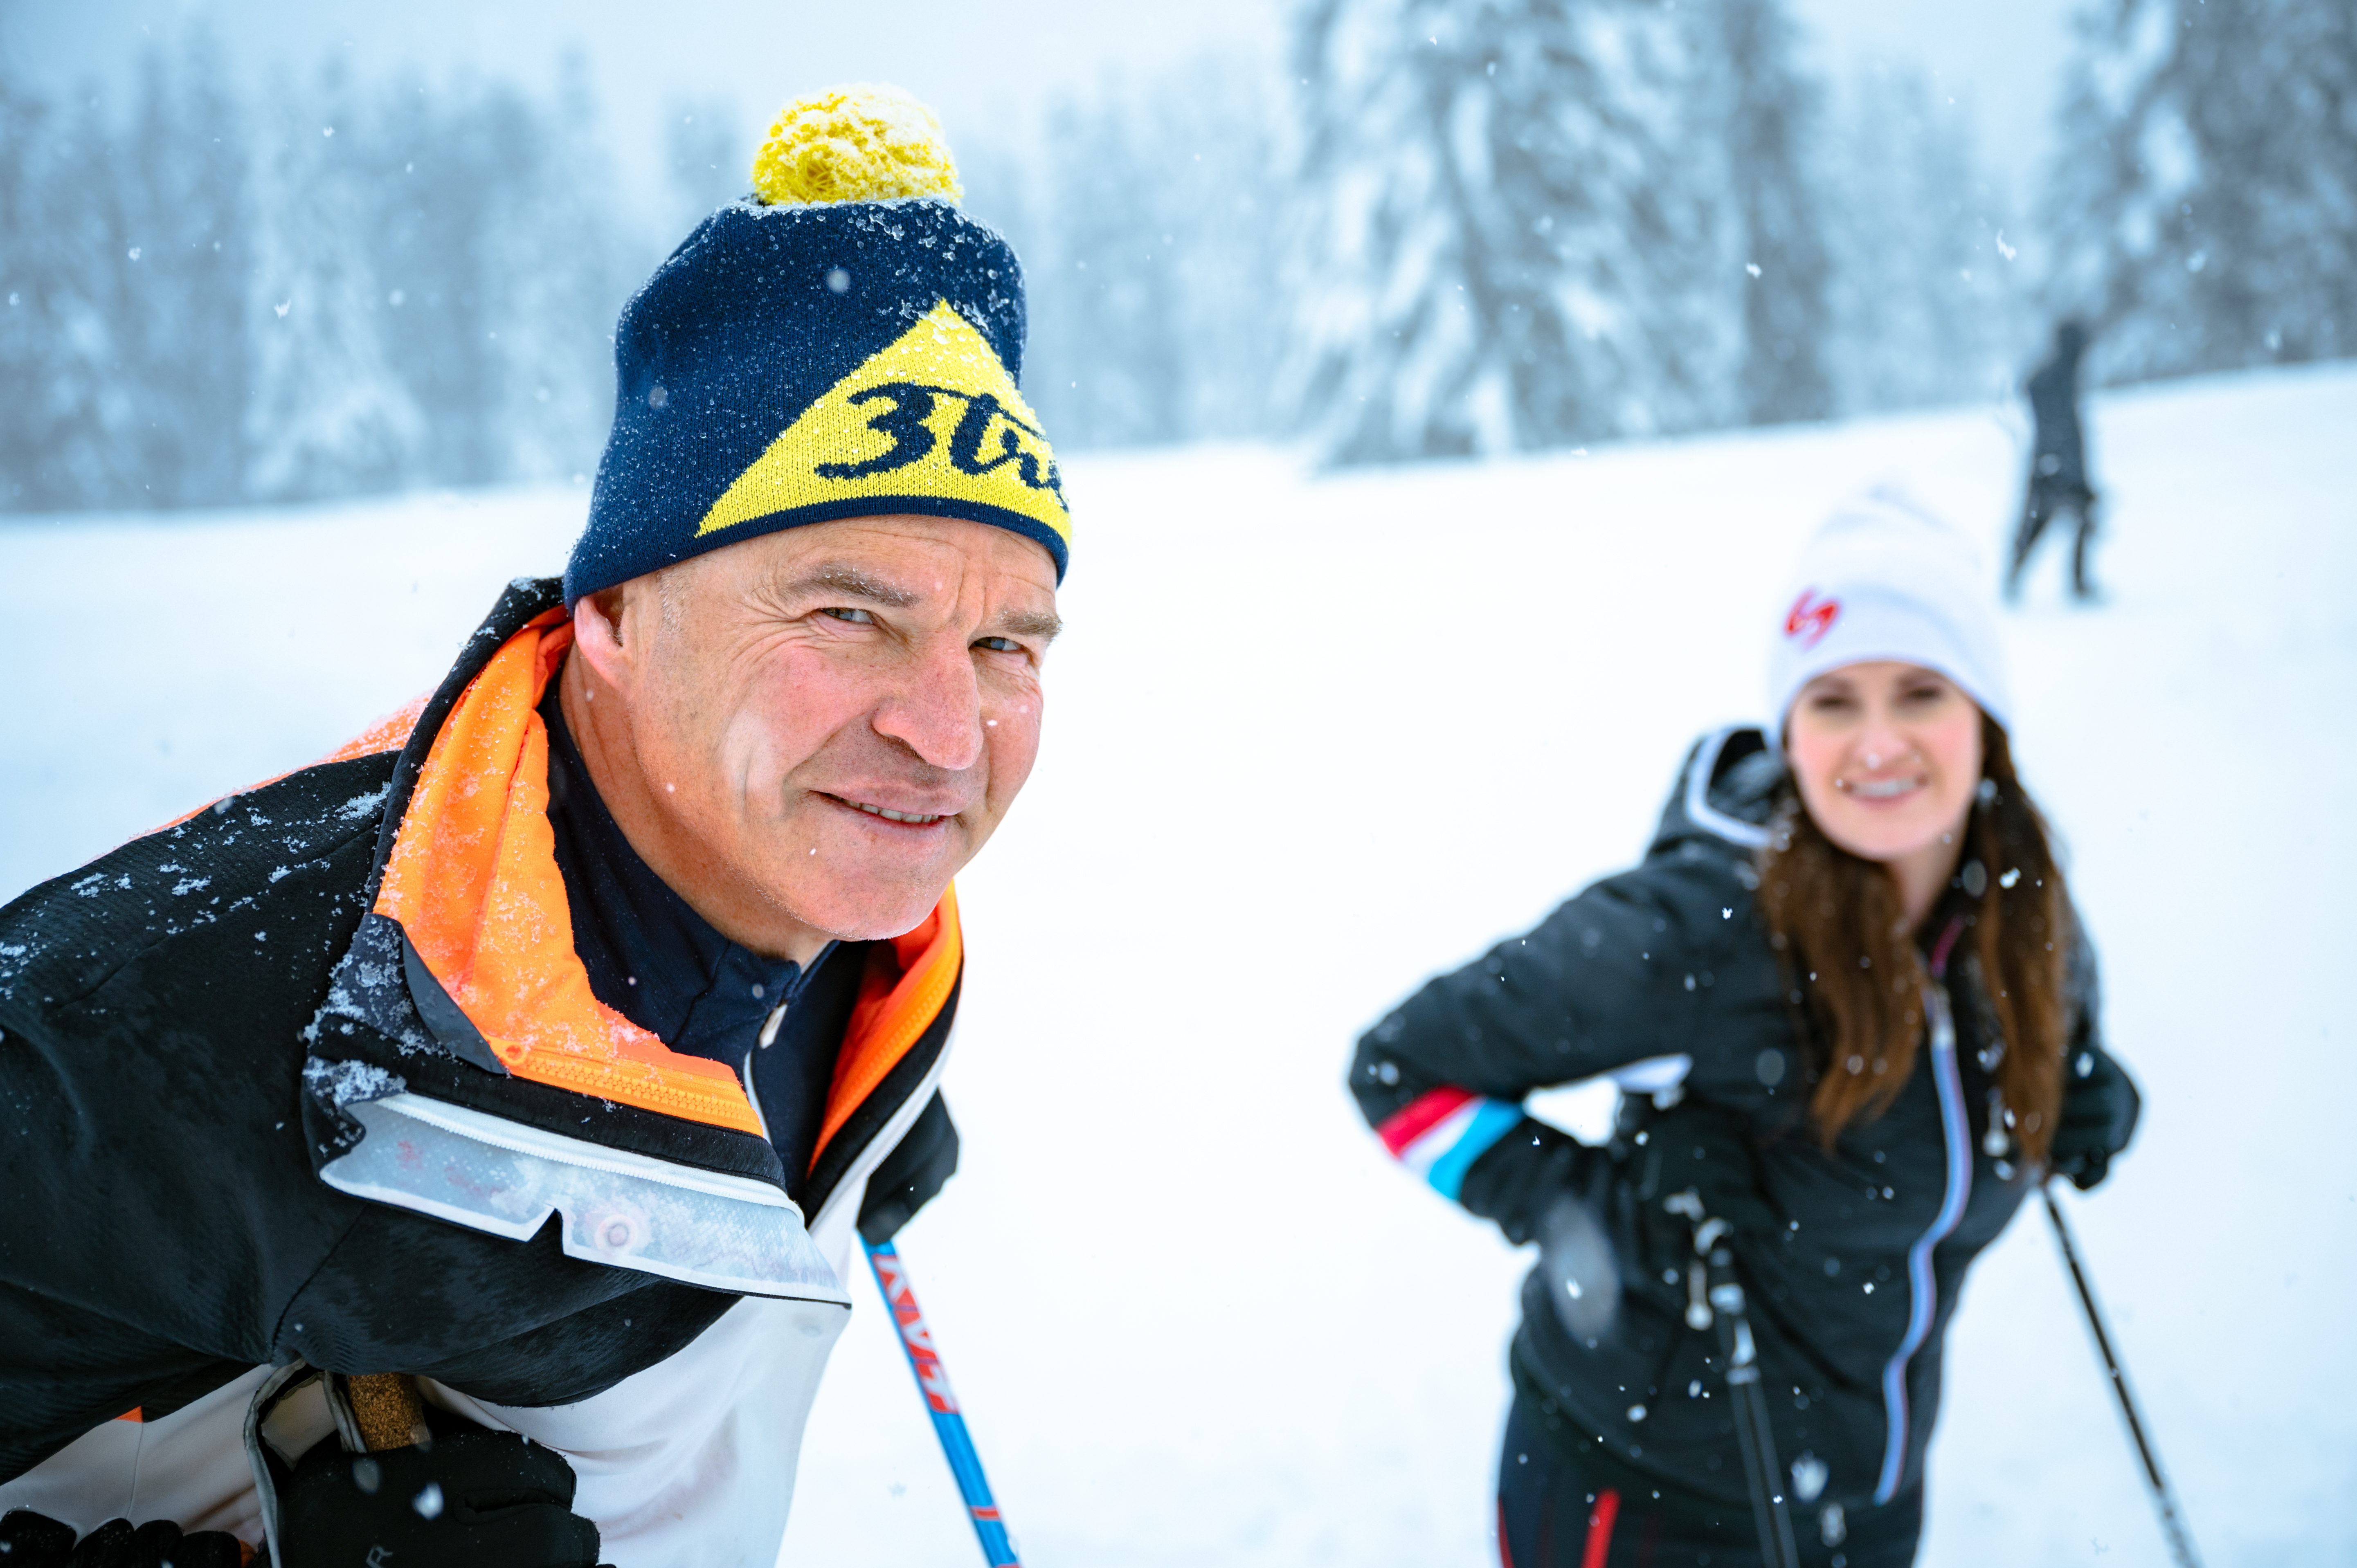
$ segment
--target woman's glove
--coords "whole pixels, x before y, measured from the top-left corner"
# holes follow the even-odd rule
[[[575,1473],[561,1454],[511,1433],[471,1429],[436,1437],[431,1443],[364,1454],[349,1452],[331,1435],[307,1452],[280,1497],[280,1557],[286,1568],[376,1568],[413,1564],[447,1568],[596,1568],[600,1539],[596,1524],[569,1511],[576,1491]]]
[[[1614,1326],[1621,1295],[1620,1273],[1611,1243],[1587,1202],[1567,1191],[1556,1202],[1541,1223],[1537,1235],[1540,1246],[1539,1272],[1558,1320],[1575,1340],[1591,1344]]]
[[[0,1519],[0,1563],[8,1568],[145,1568],[167,1563],[177,1568],[241,1568],[243,1549],[235,1536],[219,1530],[185,1533],[170,1520],[154,1520],[135,1528],[124,1518],[105,1522],[77,1541],[76,1532],[68,1525],[29,1510],[17,1509]]]
[[[2106,1178],[2110,1157],[2124,1150],[2131,1140],[2140,1112],[2140,1095],[2124,1069],[2103,1051],[2086,1046],[2074,1050],[2065,1062],[2064,1096],[2061,1122],[2048,1152],[2050,1171],[2069,1178],[2081,1190],[2091,1190]]]

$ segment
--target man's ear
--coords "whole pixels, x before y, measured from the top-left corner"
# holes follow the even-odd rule
[[[610,686],[626,686],[630,656],[625,647],[626,590],[630,585],[619,585],[586,596],[576,602],[574,611],[575,647],[597,679]]]

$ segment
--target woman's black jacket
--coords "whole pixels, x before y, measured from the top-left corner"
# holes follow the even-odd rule
[[[1544,1407],[1593,1460],[1635,1471],[1672,1492],[1740,1509],[1748,1501],[1715,1335],[1684,1326],[1691,1229],[1663,1202],[1691,1189],[1709,1212],[1731,1220],[1781,1458],[1851,1509],[1919,1487],[1940,1392],[1943,1337],[1969,1263],[2002,1230],[2036,1177],[1987,1142],[1995,1033],[1965,943],[1945,976],[1953,1023],[1953,1074],[1928,1047],[1890,1110],[1845,1131],[1828,1155],[1804,1125],[1813,1056],[1755,902],[1756,858],[1785,776],[1756,730],[1710,736],[1695,747],[1642,865],[1588,887],[1529,932],[1423,987],[1360,1041],[1349,1083],[1364,1114],[1404,1161],[1518,1242],[1538,1237],[1569,1194],[1596,1219],[1619,1277],[1618,1311],[1573,1330],[1552,1304],[1545,1267],[1528,1277],[1512,1359],[1518,1390]],[[2086,1186],[2133,1131],[2137,1096],[2099,1042],[2093,956],[2083,940],[2075,951],[2064,1118]],[[1676,1090],[1628,1096],[1612,1145],[1594,1151],[1518,1111],[1527,1092],[1677,1055],[1692,1061]]]

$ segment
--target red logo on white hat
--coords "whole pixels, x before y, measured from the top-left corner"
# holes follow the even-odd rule
[[[1793,604],[1786,620],[1785,629],[1787,636],[1799,641],[1803,650],[1812,649],[1830,631],[1840,613],[1841,606],[1837,599],[1817,596],[1814,588],[1804,589]]]

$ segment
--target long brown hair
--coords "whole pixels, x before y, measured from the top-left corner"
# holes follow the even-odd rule
[[[1788,785],[1760,858],[1760,902],[1787,978],[1787,993],[1814,1045],[1809,1120],[1825,1148],[1853,1122],[1880,1115],[1893,1102],[1913,1070],[1924,1030],[1925,963],[1907,924],[1896,878],[1886,865],[1848,854],[1827,839]],[[1957,943],[1975,959],[1988,1037],[1997,1055],[1991,1073],[2007,1130],[2028,1165],[2042,1162],[2059,1119],[2069,1017],[2070,906],[2044,821],[2018,779],[2004,728],[1983,716],[1983,783],[1968,817],[1954,888],[1963,894],[1965,931]]]

